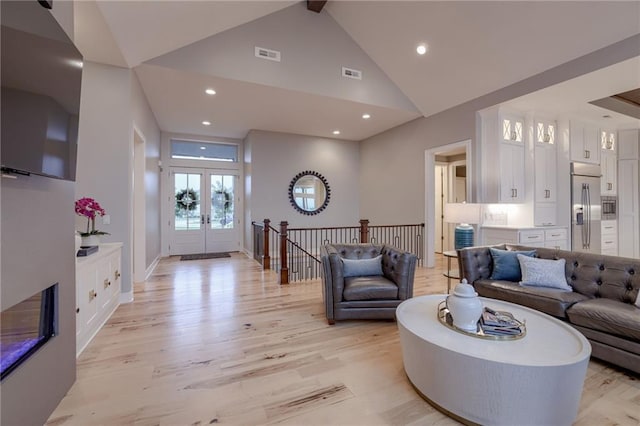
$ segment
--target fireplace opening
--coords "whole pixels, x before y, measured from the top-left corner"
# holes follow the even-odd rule
[[[51,338],[55,335],[57,326],[57,283],[50,287],[22,301],[0,313],[0,328],[1,332],[0,347],[0,363],[1,367],[0,380],[4,380],[10,373],[23,363]]]

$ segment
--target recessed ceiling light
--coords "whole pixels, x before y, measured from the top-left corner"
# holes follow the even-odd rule
[[[333,133],[335,135],[339,135],[340,133],[340,131],[338,130],[334,130]]]
[[[205,146],[201,146],[200,148],[201,150],[205,150],[207,148]]]
[[[202,121],[202,124],[206,126],[212,125],[211,124],[211,122],[207,121]]]
[[[79,60],[68,60],[67,62],[68,64],[77,68],[83,68],[83,61]]]
[[[367,113],[366,113],[362,115],[362,118],[366,120],[367,119],[371,118],[371,115]]]
[[[205,91],[206,94],[211,95],[215,95],[216,93],[216,91],[215,90],[211,88],[207,88]]]
[[[428,46],[424,43],[420,43],[416,48],[416,50],[419,55],[423,55],[427,52],[428,48]]]

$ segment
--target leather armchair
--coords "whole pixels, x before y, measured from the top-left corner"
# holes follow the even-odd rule
[[[396,307],[404,300],[412,297],[415,270],[417,259],[416,255],[385,245],[361,244],[331,244],[321,247],[321,271],[323,295],[328,323],[333,325],[336,320],[357,319],[394,319]],[[382,254],[382,275],[344,277],[344,265],[342,259],[371,259]]]

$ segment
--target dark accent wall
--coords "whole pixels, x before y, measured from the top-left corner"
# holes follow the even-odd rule
[[[0,305],[3,310],[41,291],[55,283],[59,283],[58,310],[58,334],[48,342],[0,383],[0,424],[9,426],[16,425],[43,425],[74,382],[76,377],[75,340],[75,298],[74,183],[40,176],[20,176],[16,179],[2,177],[0,184],[0,204],[1,208],[0,231],[0,296]]]

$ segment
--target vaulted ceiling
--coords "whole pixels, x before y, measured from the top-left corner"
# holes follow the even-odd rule
[[[251,128],[354,140],[361,140],[421,116],[429,116],[629,37],[640,33],[640,2],[535,2],[329,1],[319,14],[308,10],[304,2],[278,1],[82,1],[75,1],[75,41],[87,60],[135,69],[162,131],[239,138],[243,138]],[[280,63],[255,57],[255,46],[280,51]],[[341,77],[342,66],[362,71],[362,80]],[[420,42],[428,45],[428,53],[420,57],[415,50]],[[214,88],[216,96],[205,95],[205,88]]]

